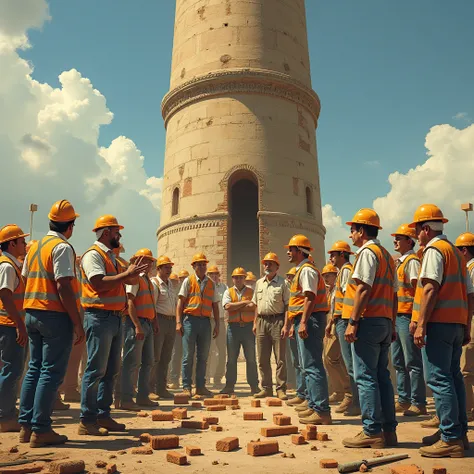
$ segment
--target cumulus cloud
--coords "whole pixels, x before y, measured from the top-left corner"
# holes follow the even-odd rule
[[[330,204],[325,204],[322,208],[322,214],[323,224],[326,229],[326,248],[330,247],[332,243],[338,240],[343,240],[349,242],[348,238],[349,234],[348,227],[343,223],[342,218],[338,215]]]
[[[144,158],[135,143],[129,138],[122,136],[115,138],[107,147],[99,147],[98,142],[101,127],[112,123],[113,113],[108,109],[104,95],[95,88],[90,80],[74,69],[59,74],[59,88],[34,80],[33,66],[20,57],[21,48],[28,45],[26,32],[30,28],[39,28],[50,18],[45,0],[7,0],[0,3],[0,70],[10,72],[0,76],[0,102],[2,106],[0,117],[0,153],[2,157],[2,185],[0,189],[0,198],[2,202],[2,223],[15,222],[27,229],[29,221],[28,209],[31,202],[39,205],[34,228],[36,238],[47,231],[47,213],[52,203],[61,199],[69,199],[81,216],[77,223],[72,241],[79,253],[85,250],[93,240],[92,226],[99,214],[114,213],[124,226],[124,242],[130,251],[140,247],[156,248],[155,234],[159,219],[159,205],[161,197],[161,178],[148,176],[144,168]]]

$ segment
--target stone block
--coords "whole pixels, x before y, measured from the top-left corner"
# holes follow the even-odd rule
[[[247,444],[247,453],[252,456],[261,456],[274,454],[278,453],[279,449],[279,445],[277,441],[269,440],[265,441],[253,441]]]
[[[176,435],[161,435],[159,436],[152,436],[150,443],[152,450],[170,449],[179,447],[179,437]]]
[[[319,465],[320,463],[320,467],[324,469],[334,469],[338,467],[338,461],[337,461],[333,459],[321,459]]]
[[[261,435],[267,437],[273,437],[286,435],[293,434],[297,434],[298,432],[298,428],[297,426],[293,426],[289,425],[291,426],[281,426],[265,427],[261,428]]]
[[[243,417],[244,420],[247,421],[260,421],[264,419],[263,414],[263,412],[244,412]]]
[[[216,450],[222,452],[229,452],[234,450],[238,448],[239,446],[239,439],[236,437],[228,437],[217,441],[216,446]]]
[[[186,455],[175,451],[169,451],[166,458],[168,462],[179,465],[186,465],[187,463],[187,459]]]

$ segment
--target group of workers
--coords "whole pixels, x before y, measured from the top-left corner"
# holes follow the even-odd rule
[[[423,424],[438,431],[422,439],[421,455],[432,457],[463,457],[468,445],[466,433],[473,411],[474,344],[471,340],[471,319],[474,308],[474,234],[464,232],[453,245],[442,232],[447,220],[437,206],[428,203],[417,208],[412,223],[402,225],[393,233],[395,250],[401,255],[395,259],[378,241],[380,227],[380,218],[373,209],[361,209],[348,224],[356,252],[353,264],[350,244],[336,241],[329,250],[329,263],[320,272],[313,261],[311,242],[303,235],[294,235],[286,246],[291,269],[284,278],[278,274],[280,262],[276,253],[270,252],[262,259],[263,277],[258,279],[241,267],[233,269],[231,288],[220,281],[219,268],[210,265],[205,255],[198,252],[192,260],[193,275],[184,270],[175,276],[171,259],[164,255],[156,259],[150,249],[140,249],[127,262],[120,257],[122,227],[114,216],[104,215],[95,222],[95,243],[78,259],[70,242],[78,214],[67,200],[55,202],[48,216],[50,232],[42,239],[25,243],[27,235],[14,223],[0,228],[0,432],[19,431],[19,441],[37,447],[66,443],[67,437],[52,430],[52,411],[64,405],[58,393],[65,392],[64,401],[80,402],[79,435],[104,436],[127,429],[111,417],[111,406],[135,412],[173,397],[169,390],[179,388],[179,367],[181,367],[182,391],[190,396],[214,396],[206,386],[212,374],[217,387],[226,371],[222,394],[234,394],[237,379],[237,362],[242,349],[246,364],[246,380],[255,398],[274,397],[271,359],[274,355],[276,396],[295,409],[302,424],[332,424],[330,404],[339,403],[334,410],[347,416],[361,416],[363,429],[357,436],[342,440],[347,448],[398,446],[396,413],[411,416],[427,415],[426,383],[433,393],[437,415]],[[290,372],[294,373],[296,395],[288,400],[287,383]],[[397,403],[391,379],[389,365],[390,353],[396,373]],[[80,389],[78,383],[80,361],[83,365]],[[18,390],[22,378],[18,413],[16,406]],[[23,368],[29,351],[27,372]],[[415,253],[416,240],[421,248]]]

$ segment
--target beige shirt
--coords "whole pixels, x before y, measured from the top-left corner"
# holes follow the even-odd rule
[[[269,283],[265,277],[257,281],[252,301],[257,305],[257,313],[260,315],[269,315],[284,314],[286,311],[288,306],[290,295],[289,288],[284,278],[278,275],[276,275]]]
[[[163,315],[170,316],[175,315],[177,302],[177,294],[176,289],[169,279],[167,284],[158,276],[155,278],[151,279],[154,289],[155,305],[157,313]]]

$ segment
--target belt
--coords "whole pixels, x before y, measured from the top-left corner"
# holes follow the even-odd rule
[[[281,314],[277,314],[267,315],[260,314],[257,316],[264,318],[275,318],[284,317],[284,313],[279,313]]]
[[[239,325],[240,327],[244,327],[248,325],[253,325],[253,322],[245,322],[242,321],[238,322],[229,322],[229,325]]]
[[[174,319],[177,317],[174,315],[166,315],[159,313],[157,313],[157,317],[163,318],[166,319]]]

